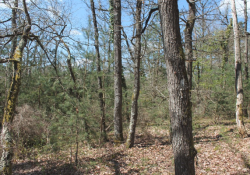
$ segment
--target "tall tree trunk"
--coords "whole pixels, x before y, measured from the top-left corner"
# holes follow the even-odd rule
[[[12,11],[12,22],[11,20],[12,24],[12,28],[13,32],[14,34],[14,32],[17,28],[17,24],[16,20],[17,16],[17,9],[13,8]],[[12,39],[12,44],[10,57],[12,58],[14,55],[15,50],[17,46],[17,36],[14,36],[13,41]],[[18,0],[15,0],[14,3],[14,7],[18,8]]]
[[[122,30],[121,23],[121,0],[115,0],[113,1],[114,7],[114,60],[115,64],[114,71],[114,128],[115,142],[119,143],[120,142],[124,140],[123,137],[122,118],[122,68],[121,49],[121,28]]]
[[[167,70],[167,74],[169,97],[169,112],[171,120],[172,135],[172,145],[174,154],[175,170],[175,175],[195,175],[194,158],[197,152],[194,147],[193,141],[192,128],[192,119],[190,99],[189,92],[188,80],[186,71],[185,66],[185,56],[182,48],[180,31],[179,20],[179,12],[178,7],[177,0],[158,0],[159,7],[161,20],[161,24],[163,35],[164,50]]]
[[[128,136],[126,145],[129,148],[133,147],[135,138],[135,132],[137,119],[138,113],[138,100],[140,89],[140,71],[141,51],[141,32],[142,28],[141,23],[141,14],[142,2],[141,0],[137,0],[136,9],[136,40],[135,49],[134,68],[134,85],[132,98],[131,113],[129,128]]]
[[[10,59],[13,63],[13,71],[12,80],[9,91],[8,93],[6,107],[5,105],[4,112],[3,123],[1,137],[1,142],[3,150],[0,165],[0,173],[6,175],[11,175],[12,173],[12,166],[13,146],[13,142],[11,132],[11,125],[14,117],[15,107],[18,96],[19,90],[21,83],[21,65],[23,53],[23,51],[27,43],[28,35],[31,29],[31,22],[27,9],[25,0],[23,0],[23,4],[25,13],[28,23],[26,27],[24,29],[23,34],[20,41],[18,45],[15,49],[13,57]]]
[[[94,28],[95,32],[95,49],[97,57],[97,63],[98,81],[99,97],[99,101],[101,113],[101,125],[100,129],[101,133],[101,137],[103,141],[107,141],[106,127],[105,120],[105,104],[103,95],[102,78],[100,74],[101,74],[101,62],[99,48],[99,35],[98,30],[96,17],[95,10],[94,1],[92,0],[90,0],[92,13],[93,19]]]
[[[239,28],[238,30],[237,14],[235,4],[235,0],[231,0],[232,13],[233,19],[234,40],[235,50],[235,88],[237,96],[236,103],[236,121],[239,132],[243,138],[244,137],[247,135],[244,125],[243,118],[243,94],[242,77],[241,62],[240,43]]]
[[[247,12],[247,0],[244,0],[244,18],[245,20],[244,24],[245,22],[244,26],[245,42],[245,53],[244,51],[245,57],[245,78],[248,82],[249,75],[248,70],[248,41],[247,26],[248,17]]]
[[[247,85],[248,83],[249,76],[248,69],[248,39],[247,26],[248,22],[247,7],[247,0],[244,0],[244,21],[245,19],[244,24],[245,22],[244,27],[245,43],[244,42],[245,46],[245,53],[244,51],[245,58],[244,62],[245,72],[245,78]],[[244,112],[244,116],[248,116],[249,117],[248,111],[249,111],[248,107],[249,99],[248,95],[246,95],[245,98]]]
[[[193,56],[192,39],[192,34],[194,26],[195,20],[195,16],[196,10],[195,3],[196,2],[187,0],[187,1],[189,5],[189,14],[188,19],[186,23],[185,34],[185,48],[186,64],[186,68],[187,72],[188,82],[190,93],[190,99],[191,99],[192,81],[192,69],[193,63],[192,65],[193,60]],[[192,102],[191,105],[192,107]]]

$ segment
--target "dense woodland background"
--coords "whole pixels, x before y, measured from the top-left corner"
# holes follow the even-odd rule
[[[69,160],[70,165],[80,164],[81,152],[83,148],[93,149],[113,147],[115,143],[114,138],[114,64],[112,17],[109,1],[95,1],[95,11],[98,24],[100,60],[98,61],[95,48],[95,34],[90,1],[84,0],[77,2],[71,1],[49,0],[44,1],[36,0],[29,0],[27,6],[32,23],[31,33],[35,36],[29,38],[23,53],[22,62],[21,85],[16,105],[15,117],[12,124],[14,144],[14,160],[28,159],[38,159],[38,154],[57,153],[64,151],[70,154],[61,159]],[[193,33],[193,62],[191,98],[192,105],[193,129],[203,129],[212,125],[216,126],[228,120],[231,127],[235,126],[235,105],[236,101],[235,82],[235,71],[234,38],[230,5],[226,1],[214,0],[196,0],[196,18]],[[167,84],[167,79],[159,11],[149,11],[157,7],[157,0],[145,0],[142,4],[142,26],[147,28],[141,36],[140,94],[138,101],[138,112],[136,145],[142,145],[146,147],[151,144],[157,145],[158,139],[162,141],[160,145],[168,144],[170,135],[169,98]],[[133,100],[134,62],[131,55],[134,51],[135,37],[135,24],[136,2],[132,0],[125,0],[121,2],[122,8],[122,98],[122,116],[124,137],[127,137],[129,123],[131,112],[131,101]],[[22,2],[18,3],[16,14],[17,26],[14,30],[10,18],[14,8],[12,1],[1,1],[0,8],[0,59],[9,57],[12,49],[13,40],[20,41],[21,36],[14,34],[23,30],[23,25],[27,22],[24,12],[18,8],[23,8]],[[248,106],[250,98],[250,87],[248,71],[248,60],[244,57],[245,39],[246,35],[243,11],[243,6],[238,5],[238,20],[241,46],[244,98],[244,117],[248,122]],[[0,63],[0,121],[2,121],[7,95],[12,79],[12,62]],[[188,17],[188,4],[179,0],[180,23],[183,46],[185,23]],[[81,28],[74,28],[74,7],[78,3],[82,3],[85,7],[85,12],[78,23],[83,23]],[[102,95],[104,111],[100,108],[100,91]],[[218,133],[214,135],[214,140],[219,139],[225,135]],[[105,132],[103,130],[102,120],[105,115]],[[199,132],[195,130],[194,137],[199,137]],[[103,135],[106,131],[108,137],[103,140]],[[102,88],[100,88],[98,78],[101,78]],[[128,174],[143,173],[139,170]],[[147,130],[154,128],[153,134]],[[239,138],[237,131],[233,137]],[[85,173],[91,173],[90,167]],[[150,136],[152,142],[147,141]]]

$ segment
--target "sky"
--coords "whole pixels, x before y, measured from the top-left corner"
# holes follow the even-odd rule
[[[67,30],[70,30],[70,34],[73,38],[77,40],[82,41],[84,40],[82,29],[88,25],[88,16],[92,16],[90,8],[85,4],[86,1],[89,5],[89,0],[27,0],[27,3],[30,3],[30,1],[38,2],[39,1],[49,2],[50,1],[59,1],[57,2],[66,5],[64,6],[70,10],[66,12],[71,14],[67,17],[69,17],[71,24],[67,26]],[[122,15],[123,20],[122,24],[124,27],[125,31],[127,31],[127,35],[131,35],[132,34],[130,26],[133,24],[133,20],[125,13],[127,12],[123,12]],[[239,20],[243,20],[243,6],[244,8],[243,0],[235,0],[236,2],[236,6]],[[227,10],[228,8],[230,11],[230,4],[231,0],[218,0],[220,5],[220,9],[222,12]],[[101,1],[102,3],[102,8],[104,8],[108,9],[108,0],[94,0],[96,8],[100,6],[100,3],[96,3]],[[186,0],[178,0],[179,9],[187,9],[188,7]],[[0,17],[1,15],[1,10],[8,8],[3,4],[3,0],[0,0]],[[248,4],[249,10],[250,8],[250,0],[248,0]],[[4,0],[7,2],[13,2],[13,0]],[[126,1],[121,0],[124,5]],[[145,0],[145,4],[148,3],[148,2],[149,1]],[[149,8],[147,12],[146,15],[149,11]],[[249,11],[249,17],[250,15],[250,10]],[[157,2],[157,0],[154,1]],[[98,10],[97,13],[98,15]],[[1,21],[1,16],[0,19]]]
[[[82,35],[81,29],[88,24],[88,16],[91,15],[91,12],[84,2],[90,3],[89,2],[89,0],[56,0],[60,3],[68,4],[66,5],[71,7],[71,13],[69,17],[71,18],[72,25],[71,35],[78,36]],[[244,8],[243,0],[235,0],[236,2],[237,13],[239,18],[243,18],[244,14],[243,13],[243,6]],[[223,13],[227,8],[230,9],[230,4],[231,0],[221,0],[220,3],[220,9]],[[188,6],[186,0],[180,0],[178,1],[179,9],[188,8]],[[124,25],[126,26],[132,20],[128,19],[128,18],[126,14],[125,14],[123,16]],[[4,5],[3,0],[0,0],[0,12],[1,14],[1,9],[5,9],[8,8]],[[107,7],[108,5],[108,0],[102,0],[102,4]],[[249,13],[250,15],[250,0],[248,0],[248,5]],[[95,5],[98,6],[100,5],[97,0],[95,0]],[[14,0],[6,0],[6,2],[11,2]],[[30,3],[31,0],[27,0],[27,3]],[[34,2],[40,0],[33,0]],[[50,0],[43,0],[46,1],[52,1]],[[147,3],[147,0],[145,0],[145,3]]]

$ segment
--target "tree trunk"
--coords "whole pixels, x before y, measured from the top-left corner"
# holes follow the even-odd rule
[[[248,70],[248,41],[247,26],[247,22],[248,18],[247,11],[247,0],[244,0],[244,17],[245,21],[244,24],[245,22],[244,26],[245,42],[245,53],[244,51],[245,57],[245,78],[247,81],[249,77]]]
[[[245,22],[244,27],[245,43],[244,42],[245,46],[245,53],[244,51],[245,58],[244,62],[245,72],[245,78],[247,85],[248,83],[249,76],[248,69],[248,41],[247,26],[248,22],[246,21],[248,21],[247,8],[247,0],[244,0],[244,18]],[[247,94],[245,97],[244,113],[243,111],[244,116],[249,116],[248,111],[248,104],[249,98]]]
[[[16,20],[17,16],[17,9],[14,9],[13,7],[12,12],[12,22],[11,20],[12,25],[12,29],[13,31],[11,32],[15,33],[14,32],[17,28],[17,24]],[[17,46],[17,36],[14,36],[13,41],[12,39],[12,44],[10,57],[12,58],[14,55],[15,50]],[[18,7],[18,0],[15,0],[14,3],[14,7],[18,8],[16,7]]]
[[[95,33],[95,49],[97,57],[97,65],[98,81],[99,97],[99,101],[101,113],[101,124],[100,128],[101,133],[101,137],[103,141],[107,141],[106,127],[105,120],[105,112],[104,107],[105,109],[105,104],[103,96],[102,78],[100,74],[101,74],[101,64],[99,48],[99,35],[98,30],[96,17],[95,10],[94,1],[92,0],[90,0],[91,5],[91,9],[93,18],[93,21]]]
[[[193,141],[192,128],[192,119],[190,99],[189,92],[188,80],[186,71],[185,66],[185,56],[182,48],[180,31],[179,22],[179,12],[177,2],[177,0],[158,0],[159,7],[161,20],[161,25],[163,34],[164,50],[167,70],[167,74],[169,97],[169,112],[171,120],[171,125],[173,137],[172,138],[172,145],[174,154],[175,170],[175,175],[195,175],[194,158],[197,152],[194,147]]]
[[[1,138],[2,150],[3,148],[0,167],[0,173],[6,175],[11,175],[12,173],[12,166],[13,146],[13,142],[11,132],[11,124],[13,120],[14,116],[16,102],[18,97],[18,94],[21,83],[21,65],[23,52],[25,45],[26,47],[28,35],[31,29],[31,23],[29,15],[27,9],[25,0],[23,0],[23,4],[25,13],[27,18],[28,24],[24,29],[24,31],[21,39],[17,47],[15,48],[13,57],[11,59],[13,66],[13,70],[12,81],[9,90],[7,98],[7,102],[5,107],[4,110],[3,122],[2,127]],[[16,0],[15,2],[15,6],[17,6],[18,2]],[[17,14],[13,13],[13,14],[13,17]]]
[[[195,20],[195,16],[196,10],[195,3],[193,0],[192,2],[187,0],[189,5],[189,14],[188,19],[186,23],[185,34],[185,48],[186,64],[186,68],[187,72],[188,82],[190,93],[190,99],[191,99],[192,81],[192,68],[193,56],[192,39],[192,34],[194,26]]]
[[[119,143],[123,141],[123,137],[122,118],[122,68],[121,49],[121,4],[121,0],[115,0],[113,1],[114,7],[114,60],[115,64],[114,71],[114,117],[114,127],[115,143]]]
[[[140,71],[141,51],[141,32],[142,28],[141,23],[141,14],[142,2],[141,0],[137,0],[136,9],[136,40],[135,49],[134,68],[134,85],[132,98],[131,113],[129,128],[128,136],[126,145],[129,148],[133,147],[135,138],[135,132],[137,119],[138,113],[138,100],[140,89]]]
[[[4,110],[3,125],[2,129],[1,138],[2,146],[3,150],[1,159],[0,172],[4,174],[4,175],[8,175],[12,174],[12,165],[13,147],[13,143],[11,133],[11,124],[13,120],[14,116],[16,102],[18,97],[18,94],[21,83],[21,66],[23,51],[27,43],[27,37],[29,32],[31,28],[29,25],[28,27],[26,27],[25,31],[19,43],[19,44],[15,50],[13,58],[13,71],[12,82],[10,86],[9,93],[8,91],[7,103]]]
[[[241,62],[240,43],[240,39],[238,26],[236,9],[235,4],[235,0],[231,0],[232,11],[233,21],[234,38],[235,52],[235,90],[237,95],[236,104],[236,121],[239,132],[242,137],[245,137],[247,134],[244,126],[243,117],[243,94],[242,77]]]

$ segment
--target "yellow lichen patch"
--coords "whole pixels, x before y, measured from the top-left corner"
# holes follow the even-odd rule
[[[19,87],[21,83],[21,64],[18,62],[14,63],[14,68],[16,63],[16,69],[14,73],[14,77],[12,77],[12,82],[10,86],[9,93],[7,99],[7,106],[6,106],[4,111],[3,123],[6,122],[12,122],[13,118],[14,111],[15,109],[15,105],[19,90]]]
[[[21,61],[22,54],[19,48],[16,48],[14,56],[14,60],[17,61]]]
[[[239,114],[238,112],[239,118],[239,120],[243,121],[243,113],[242,104],[240,104],[238,108]]]

